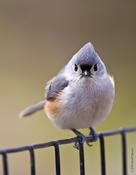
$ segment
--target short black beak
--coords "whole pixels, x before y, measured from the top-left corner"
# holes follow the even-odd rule
[[[91,75],[90,71],[86,70],[85,70],[80,74],[84,77],[91,77]]]

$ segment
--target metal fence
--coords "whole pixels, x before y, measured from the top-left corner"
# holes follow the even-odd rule
[[[80,175],[85,175],[85,169],[84,150],[84,141],[94,142],[93,137],[91,136],[85,136],[84,140],[83,141],[83,137],[78,136],[78,137],[71,138],[63,140],[52,141],[47,143],[36,144],[25,146],[13,148],[5,149],[0,149],[0,155],[2,156],[3,174],[4,175],[9,175],[8,156],[8,154],[21,152],[25,151],[29,152],[30,158],[30,175],[36,175],[35,154],[35,150],[38,149],[46,148],[50,147],[54,147],[55,153],[54,151],[55,157],[56,175],[61,175],[61,171],[60,152],[60,145],[63,145],[78,142],[79,146],[79,159],[80,171]],[[116,130],[103,132],[98,132],[98,139],[100,143],[100,155],[101,161],[100,159],[101,167],[101,175],[106,175],[106,170],[105,151],[105,137],[109,137],[115,135],[120,135],[122,148],[121,147],[122,151],[121,153],[122,155],[122,175],[126,175],[128,174],[127,163],[127,139],[126,137],[127,133],[134,132],[136,132],[136,127],[132,128],[124,128]]]

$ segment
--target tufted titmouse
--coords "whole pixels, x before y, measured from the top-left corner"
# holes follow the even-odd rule
[[[21,117],[25,117],[39,110],[44,109],[44,110],[51,121],[61,128],[72,129],[75,133],[76,129],[85,128],[89,128],[94,126],[98,123],[104,120],[111,110],[114,99],[115,93],[115,88],[113,79],[107,72],[105,65],[102,61],[91,43],[87,43],[77,52],[63,69],[53,78],[47,83],[46,89],[46,93],[45,98],[41,101],[27,108],[21,113]]]

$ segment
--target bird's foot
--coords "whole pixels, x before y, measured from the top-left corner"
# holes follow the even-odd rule
[[[79,150],[80,148],[80,142],[83,143],[84,143],[86,139],[85,138],[85,137],[82,133],[75,129],[71,129],[76,135],[79,139],[79,141],[76,141],[73,147]]]
[[[92,136],[92,140],[93,142],[97,140],[98,138],[98,134],[95,128],[90,127],[89,130],[90,130],[89,135],[90,136]],[[87,145],[91,147],[94,145],[90,144],[90,141],[86,141]]]

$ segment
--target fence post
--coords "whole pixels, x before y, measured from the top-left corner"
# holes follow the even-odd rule
[[[8,161],[7,154],[3,152],[2,156],[3,166],[3,171],[4,175],[9,175],[8,168]]]
[[[126,138],[126,134],[124,129],[122,129],[121,133],[122,147],[122,167],[123,175],[127,175],[127,147]]]
[[[101,175],[106,175],[106,168],[105,155],[105,145],[104,138],[103,134],[101,134],[99,135],[100,143],[100,156],[101,160],[100,158],[101,164]]]

